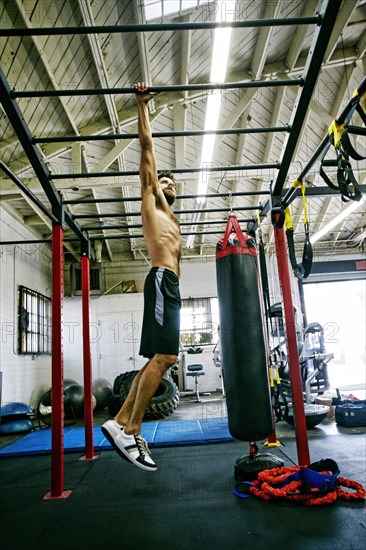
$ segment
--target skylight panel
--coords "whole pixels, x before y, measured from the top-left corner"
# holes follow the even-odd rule
[[[145,0],[144,4],[145,12],[145,17],[147,22],[153,20],[162,19],[166,16],[176,15],[180,15],[181,13],[190,9],[195,9],[205,4],[213,3],[215,0]]]

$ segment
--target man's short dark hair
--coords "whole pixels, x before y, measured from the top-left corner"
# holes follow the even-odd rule
[[[176,183],[174,176],[174,175],[171,171],[167,170],[160,170],[162,171],[158,171],[158,180],[159,180],[164,177],[166,177],[172,180],[174,184],[175,183]]]

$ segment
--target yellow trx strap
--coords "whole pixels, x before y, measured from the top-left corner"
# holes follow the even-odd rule
[[[259,211],[257,211],[257,215],[258,229],[262,230],[261,229],[261,219]]]
[[[272,371],[272,369],[270,366],[269,371],[270,383],[270,387],[273,388],[274,386],[274,379]]]
[[[304,224],[308,224],[309,223],[308,216],[307,199],[305,194],[306,190],[306,188],[305,184],[302,183],[301,186],[302,195],[303,199],[303,212]]]
[[[292,186],[294,188],[302,187],[301,188],[303,203],[303,210],[304,224],[308,224],[309,220],[308,219],[308,213],[306,193],[306,188],[305,184],[297,179],[295,179]],[[288,206],[285,211],[285,218],[286,228],[289,229],[293,227],[292,223],[291,214]]]
[[[286,230],[292,229],[293,228],[292,219],[289,207],[286,207],[285,212],[285,222]]]
[[[305,238],[303,255],[302,264],[298,264],[296,258],[294,240],[292,219],[289,207],[285,208],[285,217],[286,233],[288,245],[290,261],[296,277],[301,278],[306,278],[310,273],[313,255],[309,235],[309,225],[307,201],[305,194],[306,189],[305,184],[297,179],[295,179],[293,183],[293,188],[301,187],[303,203],[303,212],[304,222]]]
[[[344,129],[344,124],[338,124],[335,118],[328,129],[328,134],[333,136],[333,144],[335,148],[339,147]]]
[[[278,386],[281,382],[281,378],[280,380],[278,365],[277,360],[276,362],[276,366],[275,364],[276,370],[276,382]]]

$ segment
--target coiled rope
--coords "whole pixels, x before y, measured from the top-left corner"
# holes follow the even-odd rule
[[[241,482],[236,485],[233,493],[241,498],[248,498],[248,492],[259,498],[269,501],[272,500],[284,500],[301,504],[307,506],[311,506],[324,505],[332,503],[339,499],[350,501],[355,501],[364,500],[366,492],[362,485],[355,481],[340,477],[338,477],[338,472],[331,474],[330,470],[316,471],[298,466],[291,466],[264,470],[258,474],[257,480],[250,482]],[[329,459],[315,464],[325,464],[330,462],[335,463]],[[343,487],[353,490],[352,492],[343,489]],[[314,478],[314,485],[310,482]],[[310,476],[306,475],[310,470]],[[323,479],[324,483],[318,483]]]

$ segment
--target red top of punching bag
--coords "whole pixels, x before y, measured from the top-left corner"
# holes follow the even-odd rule
[[[252,256],[257,256],[255,241],[253,238],[247,235],[243,234],[235,214],[234,213],[230,213],[228,220],[224,237],[218,241],[216,248],[216,260],[229,255],[236,254],[248,254]]]

